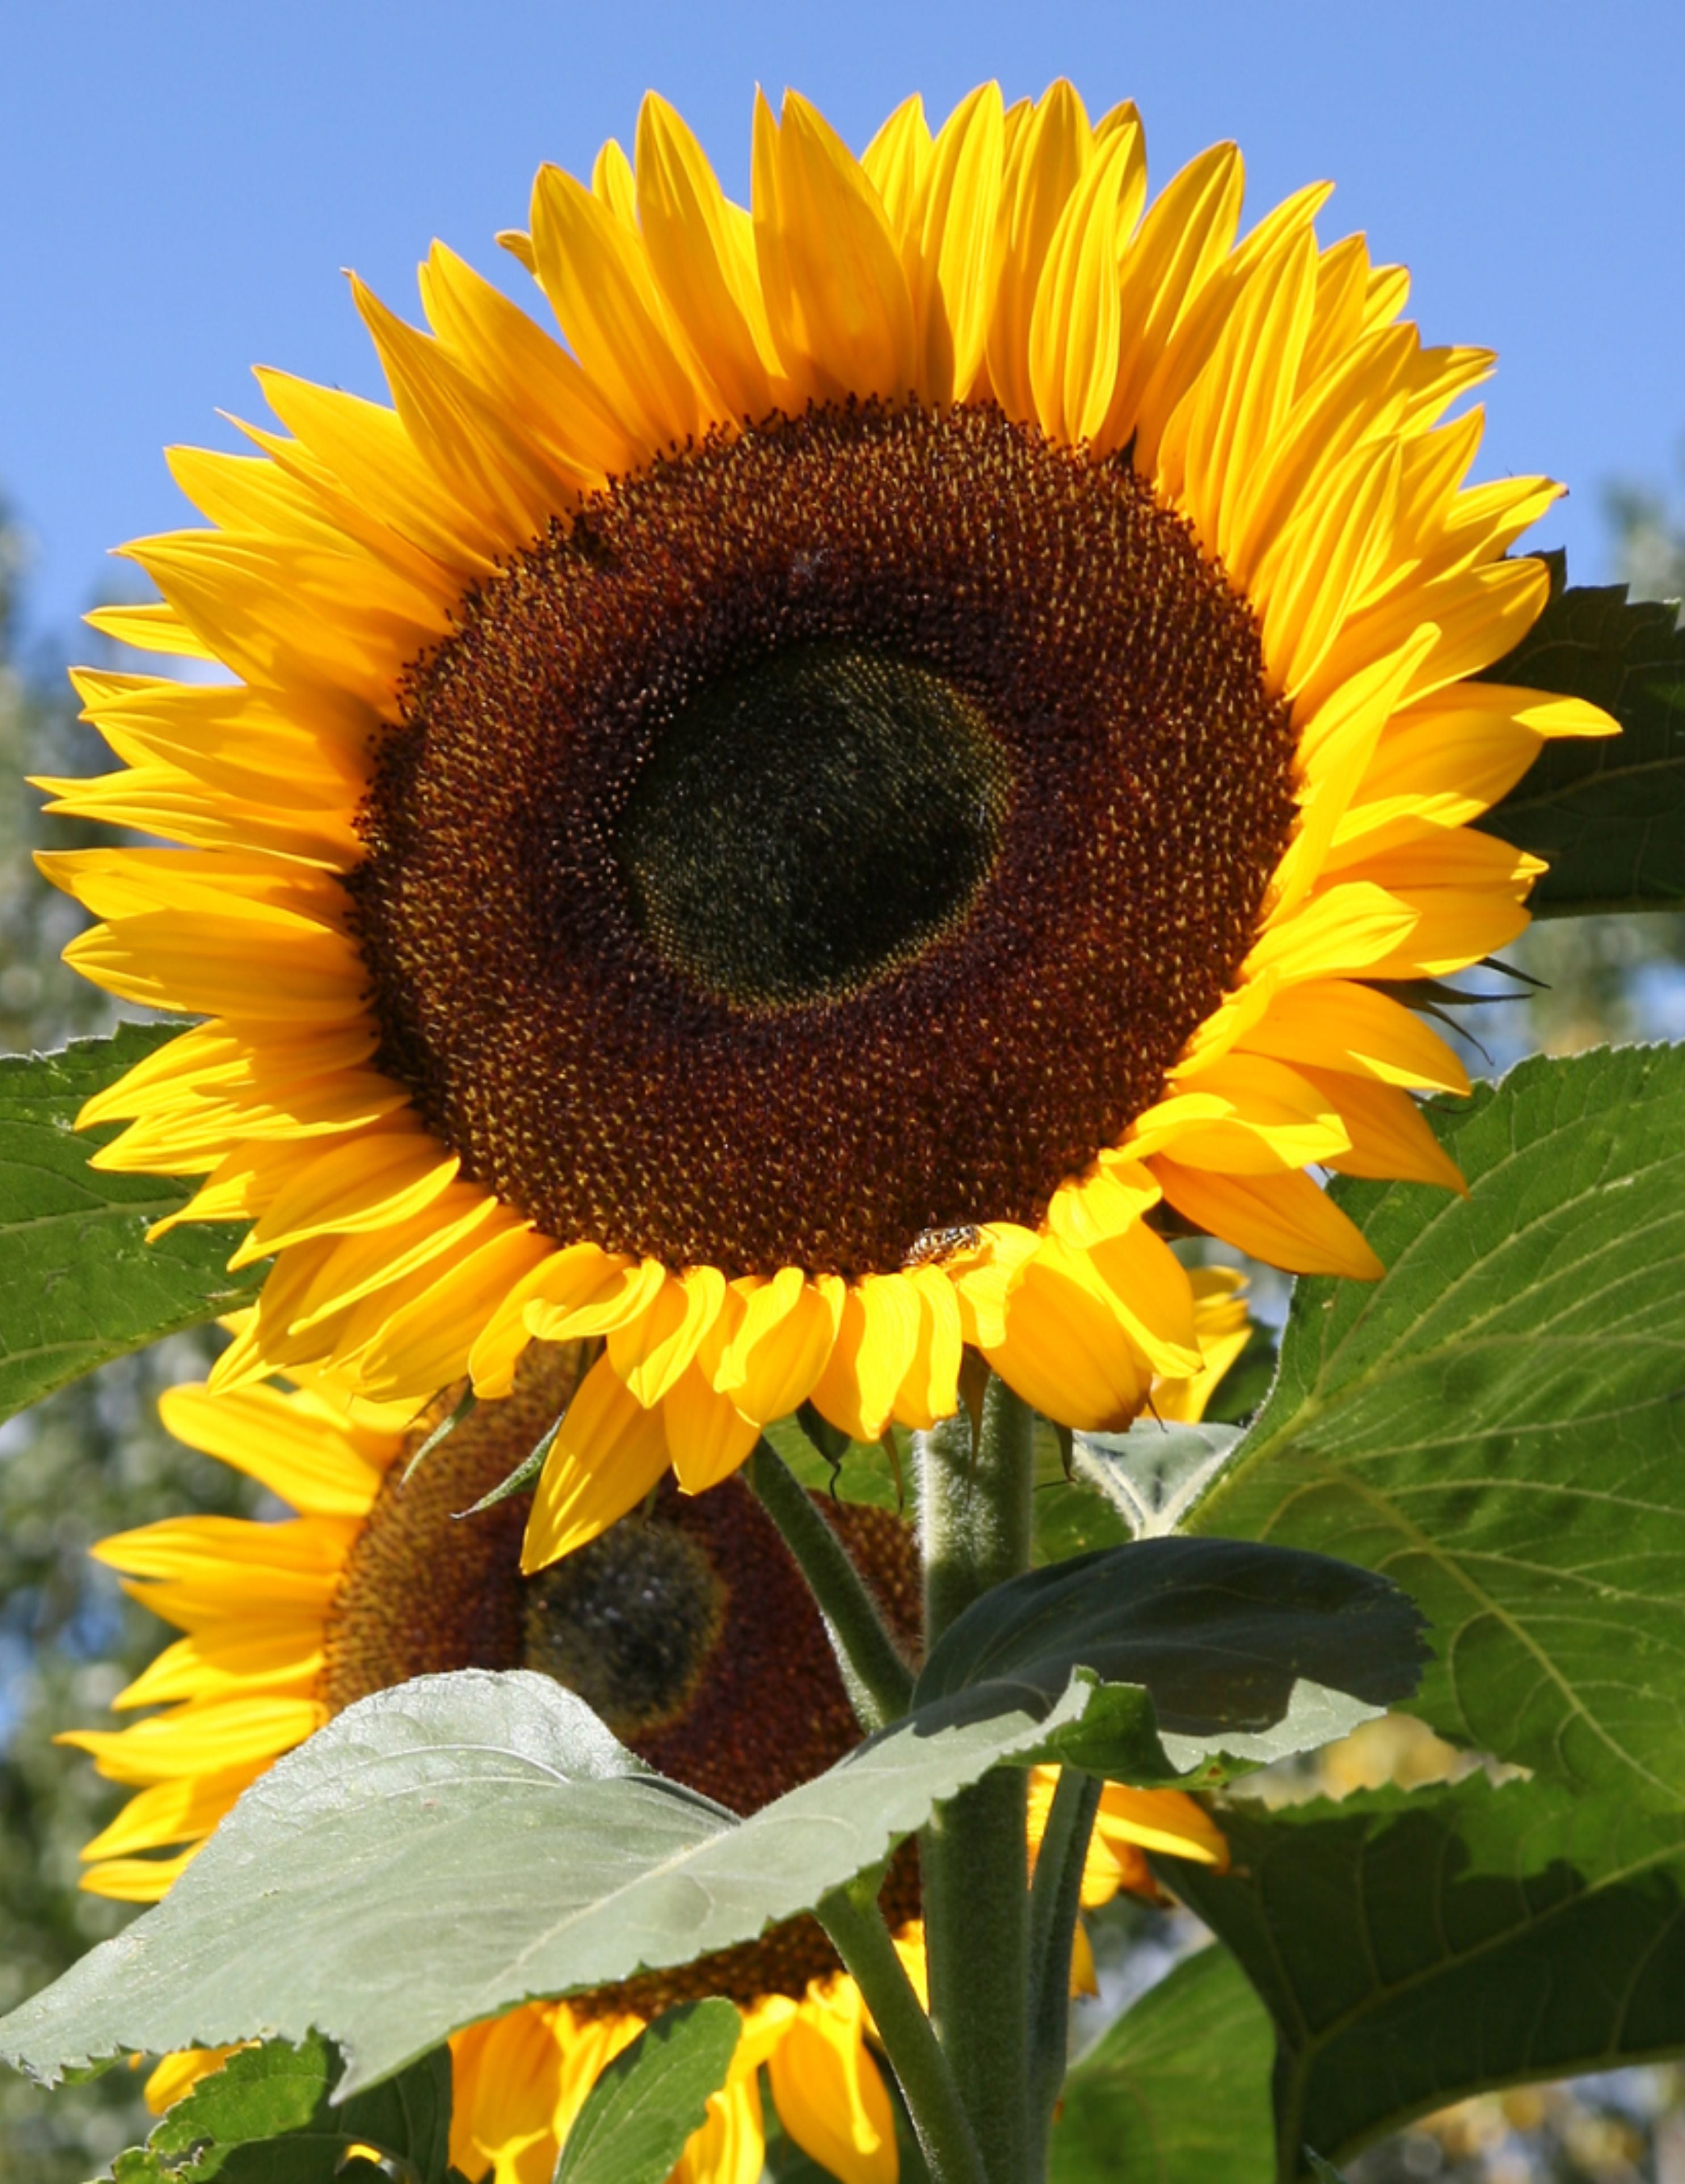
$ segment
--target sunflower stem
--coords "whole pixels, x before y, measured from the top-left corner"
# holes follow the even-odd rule
[[[895,2075],[935,2184],[989,2184],[989,2175],[950,2064],[897,1952],[875,1897],[879,1875],[873,1873],[821,1899],[816,1913],[865,2000]]]
[[[1071,1961],[1088,1847],[1102,1790],[1099,1780],[1068,1766],[1061,1769],[1038,1853],[1030,1893],[1029,1999],[1029,2082],[1032,2160],[1045,2146],[1066,2069],[1068,2040]],[[1039,2161],[1031,2174],[1041,2176],[1045,2164]]]
[[[1026,1858],[1027,1780],[1021,1770],[1001,1768],[937,1808],[920,1836],[921,1880],[934,2021],[980,2148],[990,2184],[1022,2184],[1042,2165],[1031,2149],[1028,2020],[1030,1901]],[[920,1522],[924,1564],[927,1643],[931,1644],[985,1592],[1029,1567],[1032,1502],[1031,1412],[1020,1398],[991,1374],[976,1401],[921,1437]]]
[[[748,1480],[803,1574],[819,1607],[862,1725],[869,1731],[897,1719],[909,1710],[913,1677],[884,1623],[868,1589],[836,1533],[781,1457],[763,1436],[745,1467]]]

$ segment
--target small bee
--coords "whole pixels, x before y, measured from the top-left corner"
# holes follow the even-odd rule
[[[904,1271],[939,1262],[963,1252],[980,1248],[980,1233],[977,1227],[969,1223],[924,1229],[915,1238],[902,1262]]]

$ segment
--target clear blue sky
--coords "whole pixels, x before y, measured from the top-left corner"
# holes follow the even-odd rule
[[[31,622],[61,630],[104,582],[108,545],[183,520],[159,449],[176,439],[233,445],[215,410],[258,409],[247,365],[259,360],[375,393],[374,366],[337,269],[351,265],[413,315],[415,263],[436,234],[492,271],[495,228],[524,222],[530,172],[544,158],[583,170],[604,135],[629,142],[640,93],[653,84],[685,110],[733,189],[744,192],[751,86],[795,85],[818,100],[856,147],[911,87],[938,117],[975,81],[997,75],[1011,98],[1068,74],[1096,113],[1124,95],[1143,108],[1155,186],[1203,144],[1232,135],[1247,153],[1253,214],[1302,181],[1326,175],[1341,186],[1321,231],[1367,231],[1377,255],[1409,262],[1427,337],[1481,342],[1500,350],[1483,471],[1549,470],[1575,492],[1543,533],[1586,579],[1605,572],[1599,487],[1615,475],[1670,480],[1685,422],[1685,7],[1549,0],[1325,0],[1078,4],[1076,0],[865,0],[476,5],[476,0],[72,1],[13,3],[0,43],[0,481],[36,538]]]

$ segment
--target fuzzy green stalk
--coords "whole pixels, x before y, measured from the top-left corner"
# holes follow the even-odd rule
[[[1029,2023],[1032,2177],[1044,2175],[1046,2140],[1066,2071],[1068,2040],[1071,1960],[1086,1857],[1102,1787],[1098,1780],[1069,1766],[1061,1769],[1039,1851],[1030,1895],[1029,1924]]]
[[[979,2147],[990,2184],[1022,2184],[1041,2168],[1030,2111],[1029,2061],[1029,1893],[1026,1858],[1027,1777],[1021,1769],[1002,1767],[937,1808],[920,1836],[921,1880],[933,2020]],[[930,1646],[981,1595],[1029,1566],[1032,1504],[1031,1412],[997,1377],[991,1374],[958,1414],[922,1436],[919,1481],[920,1529],[925,1569],[926,1635]]]
[[[881,1871],[867,1875],[820,1900],[816,1912],[872,2014],[935,2184],[990,2184],[976,2137],[946,2058],[897,1953],[875,1897]]]
[[[867,1730],[881,1727],[907,1713],[913,1678],[884,1623],[866,1585],[836,1533],[772,1446],[762,1437],[745,1468],[748,1480],[803,1574],[823,1616],[856,1712]]]

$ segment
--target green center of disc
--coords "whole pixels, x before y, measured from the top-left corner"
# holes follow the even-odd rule
[[[787,1009],[862,990],[913,961],[962,920],[994,863],[1011,784],[1006,753],[974,699],[927,666],[826,641],[792,647],[704,689],[669,721],[635,784],[617,830],[616,849],[639,928],[666,962],[706,993],[745,1009]]]
[[[622,1740],[650,1732],[680,1714],[700,1683],[721,1630],[726,1591],[703,1549],[674,1525],[657,1521],[624,1522],[527,1581],[524,1600],[524,1666],[551,1676],[584,1699]]]

